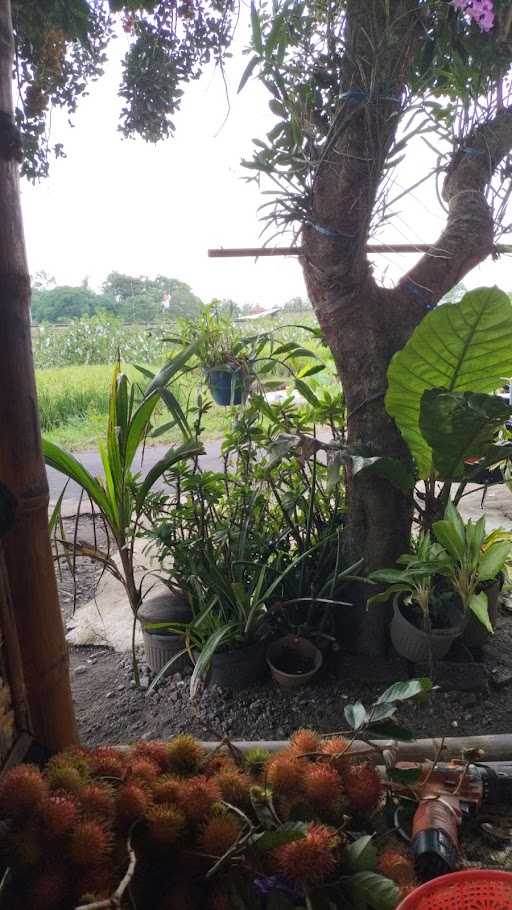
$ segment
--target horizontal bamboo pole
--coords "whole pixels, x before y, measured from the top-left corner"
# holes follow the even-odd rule
[[[400,742],[389,740],[374,741],[379,750],[395,750],[400,761],[420,762],[424,760],[433,760],[438,756],[443,760],[454,758],[460,758],[462,753],[480,749],[483,753],[482,761],[502,762],[512,760],[512,734],[500,734],[496,735],[465,737],[451,737],[445,739],[443,751],[439,753],[442,743],[442,739],[419,739],[412,742]],[[242,752],[246,752],[252,749],[263,749],[273,753],[288,748],[289,741],[244,741],[232,741],[233,746]],[[354,741],[353,746],[353,753],[379,755],[364,742]],[[206,741],[201,743],[206,751],[213,751],[220,746],[219,742],[210,742]]]
[[[238,248],[216,248],[208,250],[208,258],[236,258],[247,257],[252,258],[282,256],[300,256],[303,251],[302,247],[260,247]],[[431,252],[438,258],[450,258],[450,253],[432,244],[367,244],[367,253],[373,254],[377,253],[398,254],[406,253],[410,254]],[[512,253],[512,245],[504,244],[499,244],[494,247],[495,253]]]

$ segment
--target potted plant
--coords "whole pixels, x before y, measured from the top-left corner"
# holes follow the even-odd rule
[[[393,616],[390,628],[391,639],[396,651],[403,657],[413,662],[422,662],[445,658],[456,638],[462,634],[464,624],[462,610],[455,601],[452,592],[443,591],[439,583],[450,562],[449,556],[441,545],[433,541],[429,533],[423,533],[416,539],[414,553],[402,555],[397,561],[400,568],[379,570],[368,576],[372,582],[389,584],[386,590],[368,599],[368,606],[388,601],[393,593]]]
[[[493,634],[497,608],[497,600],[503,571],[512,549],[511,535],[500,529],[486,536],[484,515],[475,523],[470,520],[464,523],[456,508],[449,502],[443,520],[434,523],[433,530],[437,539],[451,558],[445,565],[443,574],[448,578],[453,590],[458,594],[466,615],[466,626],[464,632],[466,643],[474,647],[481,647],[489,634]]]
[[[159,624],[188,623],[192,618],[192,613],[187,596],[182,589],[166,586],[145,598],[137,614],[142,630],[145,658],[146,662],[154,674],[167,667],[167,674],[178,671],[186,665],[187,659],[183,652],[185,645],[185,641],[182,635],[176,635],[164,628],[156,630],[152,627]],[[169,666],[171,659],[180,653],[180,659]]]

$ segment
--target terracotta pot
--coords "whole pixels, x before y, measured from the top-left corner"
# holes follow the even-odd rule
[[[404,615],[401,609],[401,594],[396,594],[393,601],[394,613],[390,628],[391,639],[394,647],[398,654],[412,662],[426,662],[431,659],[436,660],[446,657],[454,641],[463,633],[463,620],[450,628],[433,630],[429,634],[411,623]]]
[[[184,592],[169,591],[160,591],[146,599],[138,612],[138,618],[142,627],[145,656],[146,662],[154,674],[158,673],[168,662],[172,658],[184,648],[185,640],[183,636],[170,633],[163,630],[155,631],[146,629],[147,624],[168,622],[177,623],[188,623],[192,618],[192,613]],[[189,665],[188,655],[184,655],[173,663],[164,676],[171,675],[182,670]]]
[[[462,638],[463,644],[470,648],[483,648],[491,634],[470,610],[467,616]],[[489,617],[493,628],[495,628],[498,616],[498,604],[500,595],[504,580],[501,574],[490,587],[486,589],[488,600],[488,605]]]
[[[296,688],[306,685],[316,674],[322,665],[323,661],[322,651],[310,641],[304,638],[291,635],[287,635],[271,643],[267,650],[267,660],[274,682],[285,688]],[[294,671],[294,663],[298,669]]]

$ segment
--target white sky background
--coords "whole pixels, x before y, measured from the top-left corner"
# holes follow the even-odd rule
[[[90,87],[90,95],[81,101],[71,129],[63,116],[54,113],[51,142],[63,141],[68,158],[52,162],[50,178],[34,186],[23,180],[22,197],[30,270],[33,275],[41,269],[54,276],[58,284],[78,285],[86,275],[97,289],[111,270],[136,275],[164,274],[187,282],[202,299],[231,298],[240,303],[262,303],[266,308],[306,294],[300,266],[294,258],[264,259],[207,259],[208,247],[262,246],[257,207],[266,200],[255,183],[245,184],[240,159],[251,157],[252,138],[262,137],[275,123],[265,90],[252,80],[238,97],[235,92],[247,59],[239,51],[249,41],[247,18],[241,22],[232,60],[227,68],[231,113],[221,130],[228,109],[221,74],[208,72],[203,79],[186,87],[181,113],[176,118],[176,137],[152,146],[138,140],[123,140],[117,128],[122,99],[117,98],[123,38],[111,44],[107,75]],[[435,239],[443,225],[443,215],[430,185],[400,202],[401,215],[379,237],[389,242],[428,242]],[[467,287],[495,283],[507,290],[512,289],[512,257],[506,255],[497,264],[489,260],[465,279]],[[412,184],[433,161],[432,153],[422,144],[396,172],[398,188]],[[413,263],[416,256],[377,256],[376,273],[390,285]],[[276,238],[273,245],[288,245],[289,237]]]

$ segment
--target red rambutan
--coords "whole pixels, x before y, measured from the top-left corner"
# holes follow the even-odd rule
[[[67,895],[68,885],[66,878],[63,872],[59,870],[44,870],[37,875],[33,880],[30,886],[30,906],[31,910],[55,910],[61,906]]]
[[[220,857],[224,855],[233,845],[238,840],[241,830],[241,825],[238,819],[232,814],[224,814],[226,815],[214,817],[208,820],[199,838],[199,846],[202,851],[211,856]]]
[[[390,879],[400,885],[415,885],[415,871],[413,861],[402,851],[395,848],[387,848],[377,856],[377,871],[384,876]]]
[[[202,767],[202,772],[206,777],[214,776],[224,771],[232,771],[237,770],[237,767],[231,756],[221,752],[214,752],[206,759]]]
[[[311,764],[308,768],[305,780],[305,791],[307,800],[316,810],[333,813],[340,809],[343,799],[343,791],[341,779],[337,771],[328,764]]]
[[[313,882],[321,882],[328,878],[334,871],[336,864],[335,851],[339,843],[335,829],[324,825],[313,824],[309,828],[305,836],[295,841],[280,846],[274,849],[273,856],[277,866],[283,874],[294,880]]]
[[[7,771],[0,781],[0,815],[12,817],[19,817],[30,813],[42,800],[47,795],[48,787],[40,772],[35,766],[27,765],[20,765]]]
[[[297,758],[295,754],[288,751],[279,754],[268,763],[266,771],[267,780],[272,787],[274,793],[278,795],[297,795],[303,792],[303,788],[306,765],[305,761]]]
[[[129,824],[143,817],[147,811],[151,801],[149,796],[145,789],[134,782],[122,785],[119,789],[116,796],[116,808],[119,819],[122,823]]]
[[[314,753],[320,751],[321,743],[320,736],[314,731],[307,729],[300,729],[291,736],[290,742],[292,749],[299,754],[306,753]]]
[[[336,737],[323,741],[321,745],[321,752],[329,758],[329,763],[343,776],[344,771],[349,767],[351,760],[349,756],[350,752],[350,742],[341,737]]]
[[[166,775],[159,778],[153,788],[152,793],[154,801],[159,804],[166,803],[176,803],[183,785],[183,781],[170,775]]]
[[[185,827],[185,815],[178,809],[170,805],[159,805],[151,808],[147,813],[148,829],[151,840],[156,844],[163,847],[174,845],[182,833]]]
[[[141,758],[148,759],[157,764],[162,771],[167,770],[168,756],[168,744],[162,741],[154,741],[150,742],[139,742],[131,749],[128,758],[129,763],[136,758]]]
[[[250,794],[252,783],[248,775],[234,768],[222,771],[213,778],[219,787],[224,801],[242,808],[250,804]]]
[[[114,793],[111,787],[99,784],[90,784],[83,789],[81,796],[81,801],[84,815],[88,817],[96,817],[104,821],[112,821],[115,814],[115,800]]]
[[[76,825],[79,815],[79,810],[76,802],[72,799],[68,797],[56,795],[51,795],[42,802],[39,811],[39,816],[42,826],[45,835],[51,837],[60,837],[66,834]]]
[[[100,822],[90,819],[80,821],[71,836],[69,851],[71,859],[78,865],[86,867],[99,865],[107,860],[111,847],[111,841],[110,834]]]
[[[80,875],[77,881],[75,891],[78,900],[81,904],[86,898],[93,898],[96,900],[106,899],[113,893],[115,887],[110,867],[99,866],[99,867],[84,870]]]
[[[127,774],[127,779],[139,781],[144,784],[151,785],[155,782],[160,772],[159,766],[153,761],[146,758],[135,758],[128,763]]]
[[[376,769],[365,763],[352,765],[343,773],[343,785],[350,810],[362,812],[371,812],[379,805],[383,789],[381,779]]]
[[[198,771],[204,758],[204,752],[199,743],[190,735],[182,734],[174,738],[167,746],[167,766],[172,773],[181,774],[193,774]]]
[[[110,777],[118,779],[123,779],[125,775],[126,765],[125,758],[121,752],[111,747],[98,747],[92,755],[92,765],[95,776],[100,777]]]
[[[186,818],[190,821],[197,822],[202,821],[209,811],[214,803],[222,799],[220,788],[214,780],[198,776],[183,781],[178,801],[179,806]]]

